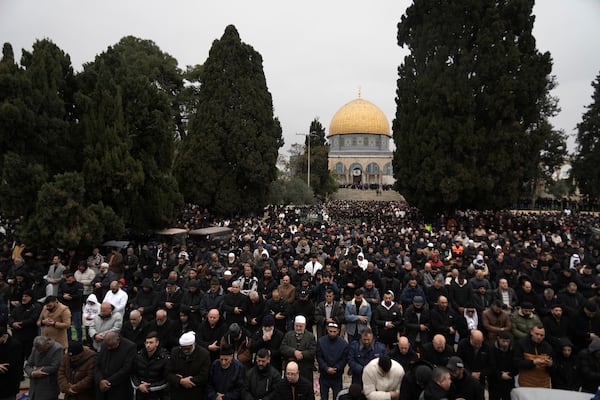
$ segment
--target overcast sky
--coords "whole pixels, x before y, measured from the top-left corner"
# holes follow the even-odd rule
[[[262,55],[267,83],[273,98],[275,115],[279,117],[283,130],[286,150],[294,143],[304,142],[296,133],[307,133],[311,121],[317,116],[327,130],[333,115],[342,105],[358,97],[359,87],[363,97],[380,107],[391,122],[395,113],[395,92],[398,66],[406,53],[396,43],[396,26],[410,1],[404,0],[307,0],[300,2],[273,0],[224,0],[218,1],[168,0],[0,0],[0,42],[11,42],[18,58],[22,48],[30,50],[35,39],[49,38],[68,54],[76,71],[80,71],[83,65],[127,35],[153,40],[160,48],[177,59],[181,67],[204,63],[213,40],[221,37],[227,25],[234,24],[244,42],[250,44]],[[555,126],[572,134],[591,98],[591,84],[600,70],[600,0],[538,0],[533,13],[537,16],[534,31],[540,51],[551,51],[554,61],[553,73],[560,84],[553,94],[559,98],[562,112],[554,121]],[[571,138],[569,148],[574,149],[574,142]]]

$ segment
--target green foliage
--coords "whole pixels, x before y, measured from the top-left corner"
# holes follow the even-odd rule
[[[520,0],[508,2],[484,2],[469,0],[442,3],[432,0],[416,0],[407,10],[398,26],[398,43],[411,51],[399,68],[396,117],[392,126],[396,147],[393,162],[397,190],[412,204],[428,212],[460,208],[500,208],[511,204],[519,194],[523,183],[531,178],[540,161],[540,155],[552,129],[539,129],[547,120],[548,111],[547,94],[552,63],[549,53],[541,54],[536,48],[532,31],[534,18],[532,14],[533,0]]]
[[[107,234],[117,237],[124,232],[124,226],[122,221],[110,208],[98,203],[86,206],[84,180],[81,174],[72,172],[54,176],[54,180],[43,185],[38,194],[35,211],[24,226],[18,232],[28,246],[46,246],[66,248],[82,248],[100,243]]]
[[[84,168],[90,201],[99,201],[112,206],[131,228],[143,229],[167,225],[174,218],[175,208],[183,204],[177,185],[171,172],[174,156],[175,142],[182,134],[184,127],[180,112],[180,94],[183,87],[182,76],[175,59],[162,51],[151,41],[128,36],[96,57],[95,61],[86,65],[83,73],[78,76],[82,88],[78,98],[78,104],[83,113],[82,135],[85,139],[86,162]],[[103,183],[110,183],[108,191]]]
[[[272,99],[267,87],[262,65],[262,57],[249,45],[242,42],[234,26],[228,26],[220,40],[215,40],[200,74],[201,87],[196,110],[192,115],[187,136],[182,140],[175,166],[175,170],[179,186],[186,200],[209,208],[219,214],[256,211],[267,204],[270,185],[277,177],[276,163],[279,149],[283,144],[280,123],[273,115]]]
[[[21,67],[15,63],[13,51],[10,44],[4,43],[3,56],[0,62],[0,156],[12,151],[33,163],[41,164],[49,175],[62,171],[72,163],[72,153],[70,149],[70,122],[73,117],[72,112],[74,80],[69,57],[50,41],[46,39],[34,43],[32,52],[23,52]]]
[[[600,73],[592,84],[593,89],[592,102],[587,106],[581,122],[577,126],[577,132],[576,139],[577,147],[572,164],[571,174],[575,179],[579,188],[581,193],[596,201],[600,200]]]
[[[314,204],[316,200],[312,191],[307,185],[305,180],[297,177],[290,179],[278,179],[271,184],[270,193],[269,204],[284,205],[297,205]]]
[[[0,203],[5,215],[27,217],[33,212],[38,191],[47,180],[47,174],[43,167],[39,164],[27,162],[24,157],[12,152],[8,152],[4,156],[2,168],[2,180],[0,183]]]

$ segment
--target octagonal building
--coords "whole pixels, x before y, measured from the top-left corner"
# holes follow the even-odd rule
[[[339,183],[344,185],[371,184],[390,184],[394,182],[392,166],[392,152],[390,147],[393,142],[389,123],[384,113],[376,105],[360,97],[342,106],[334,115],[329,125],[328,141],[330,146],[328,161],[328,167],[335,175]]]

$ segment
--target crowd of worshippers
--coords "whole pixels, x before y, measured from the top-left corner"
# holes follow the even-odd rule
[[[79,262],[72,253],[54,255],[49,266],[16,244],[2,255],[0,290],[0,378],[0,399],[15,394],[24,373],[31,381],[30,392],[53,399],[61,392],[73,399],[131,396],[142,399],[190,398],[233,399],[314,398],[313,384],[317,376],[321,398],[408,399],[483,399],[486,388],[490,399],[508,399],[515,385],[596,392],[600,383],[600,231],[597,217],[572,213],[515,214],[465,212],[450,218],[442,215],[426,225],[417,212],[400,203],[368,203],[334,202],[320,209],[270,209],[263,218],[248,218],[225,221],[234,231],[229,241],[171,246],[163,243],[127,247],[102,254],[98,248]],[[188,229],[207,222],[206,214],[197,212],[185,222]],[[302,222],[303,212],[324,216],[320,222]],[[351,388],[343,388],[343,373],[351,375]],[[364,212],[364,222],[351,221]]]

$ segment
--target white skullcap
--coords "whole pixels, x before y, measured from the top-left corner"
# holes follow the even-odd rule
[[[233,258],[235,257],[235,254],[230,252],[229,254],[228,252],[228,257]]]
[[[295,317],[294,323],[306,324],[306,318],[304,316],[300,315],[299,315]]]
[[[109,266],[109,264],[105,262],[101,263],[100,267],[103,268],[108,268]]]
[[[227,276],[232,275],[232,272],[230,270],[226,270],[224,273],[224,275],[229,275]]]
[[[192,331],[190,331],[185,333],[180,337],[179,342],[180,346],[189,346],[195,344],[195,333]]]

